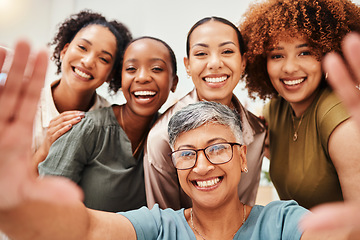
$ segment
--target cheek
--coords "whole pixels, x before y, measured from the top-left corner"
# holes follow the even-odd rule
[[[187,181],[188,171],[190,170],[179,170],[177,171],[178,175],[178,178],[180,185],[185,192],[186,192],[187,186]]]
[[[201,66],[206,65],[203,61],[195,60],[193,60],[189,62],[189,70],[192,77],[199,75],[202,72],[200,71],[204,68]]]
[[[106,66],[106,68],[105,66],[101,72],[102,76],[107,79],[110,75],[111,74],[112,66],[110,67]]]
[[[121,85],[121,89],[125,96],[126,93],[127,95],[128,90],[130,87],[130,83],[131,83],[127,78],[126,76],[122,75]]]
[[[267,62],[267,71],[270,78],[271,79],[273,78],[277,71],[276,72],[275,65],[273,63],[269,62]]]

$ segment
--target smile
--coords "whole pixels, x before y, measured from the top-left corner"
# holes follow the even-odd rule
[[[305,77],[303,78],[301,78],[293,80],[282,80],[282,81],[285,85],[292,86],[297,85],[303,82],[308,78]]]
[[[135,91],[133,94],[136,96],[134,97],[141,98],[150,98],[156,95],[156,92],[154,91]]]
[[[200,188],[205,188],[212,187],[219,183],[222,179],[222,177],[218,177],[210,180],[202,181],[193,181],[193,183],[197,186],[202,187]]]
[[[74,68],[74,72],[78,75],[83,78],[90,79],[94,78],[90,75],[82,71],[77,68]]]
[[[207,82],[212,83],[217,83],[225,81],[228,77],[229,76],[224,76],[220,77],[216,77],[214,78],[210,77],[206,77],[203,79]]]

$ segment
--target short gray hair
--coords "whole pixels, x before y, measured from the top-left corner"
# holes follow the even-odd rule
[[[173,148],[177,138],[181,133],[189,131],[197,128],[207,123],[216,123],[224,125],[230,127],[237,141],[241,144],[243,144],[242,131],[241,121],[240,116],[237,112],[232,110],[228,107],[219,103],[207,101],[201,101],[196,103],[188,105],[175,113],[171,118],[168,125],[169,144]]]

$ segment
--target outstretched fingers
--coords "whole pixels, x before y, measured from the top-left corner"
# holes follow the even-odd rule
[[[21,96],[19,96],[21,92],[23,81],[26,64],[27,64],[30,51],[30,45],[23,41],[20,41],[16,46],[12,64],[9,71],[5,85],[1,88],[0,102],[0,106],[2,106],[0,113],[0,122],[5,123],[13,121],[14,115],[16,111],[16,106],[18,101]]]
[[[18,113],[19,113],[17,117],[27,125],[31,125],[32,127],[34,117],[37,109],[37,105],[40,95],[41,90],[43,87],[47,69],[48,59],[47,53],[44,51],[40,51],[37,55],[35,59],[34,65],[32,70],[32,74],[30,75],[28,80],[23,86],[21,100],[18,105],[19,106]]]
[[[342,100],[349,110],[352,115],[360,125],[360,67],[360,39],[359,35],[352,34],[347,36],[343,44],[343,49],[344,55],[347,61],[346,63],[338,54],[332,53],[327,54],[324,59],[324,68],[328,75],[328,81]]]

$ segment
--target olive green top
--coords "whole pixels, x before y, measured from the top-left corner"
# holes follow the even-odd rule
[[[331,134],[336,127],[350,117],[340,101],[328,87],[319,91],[313,102],[304,113],[300,126],[298,125],[302,117],[294,117],[294,124],[292,118],[293,111],[289,103],[280,97],[272,100],[266,106],[264,110],[264,114],[268,123],[270,142],[270,176],[279,195],[280,199],[285,200],[292,199],[298,202],[302,206],[306,208],[310,208],[316,205],[327,202],[343,200],[342,192],[337,173],[328,152],[328,141]],[[294,125],[298,130],[298,139],[294,142]]]

